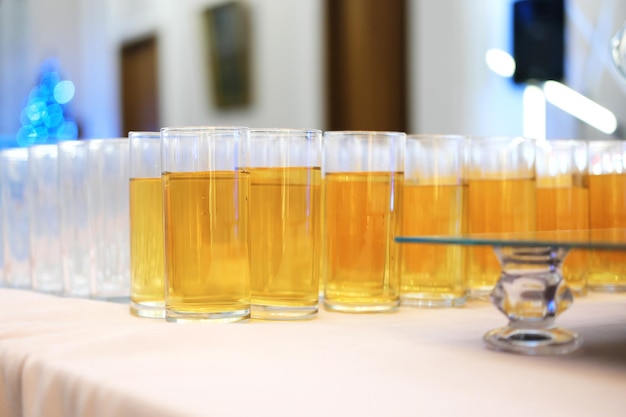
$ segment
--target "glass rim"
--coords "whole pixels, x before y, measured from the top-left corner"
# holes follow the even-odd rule
[[[540,140],[536,138],[529,137],[521,135],[511,135],[509,136],[505,135],[483,136],[476,136],[468,135],[467,138],[471,143],[471,141],[482,142],[501,142],[506,141],[519,140],[525,142],[539,142]]]
[[[467,140],[470,136],[459,134],[425,134],[422,133],[418,134],[406,134],[407,141],[409,139],[415,140],[434,139],[448,139],[458,141],[463,141]]]
[[[86,139],[85,142],[87,144],[92,144],[111,143],[117,144],[126,143],[126,145],[129,141],[130,140],[126,137],[120,137],[116,138],[102,138]]]
[[[546,139],[544,140],[537,140],[537,148],[543,148],[547,146],[554,147],[560,149],[565,148],[588,147],[588,141],[584,139]]]
[[[467,135],[463,135],[459,133],[407,133],[406,136],[408,138],[451,138],[466,139],[471,137]]]
[[[86,140],[80,139],[71,139],[69,140],[64,140],[60,141],[56,144],[59,148],[70,147],[81,146],[85,146],[87,142]]]
[[[405,138],[407,133],[399,131],[378,131],[356,130],[338,130],[336,131],[325,131],[323,136],[383,136],[396,137],[400,136]]]
[[[29,156],[29,159],[33,160],[37,160],[43,157],[51,157],[57,159],[59,152],[59,148],[54,144],[37,144],[39,145],[34,145],[27,148]]]
[[[250,128],[245,126],[215,126],[208,125],[204,126],[191,126],[169,127],[163,127],[159,130],[161,134],[176,133],[176,132],[183,133],[194,133],[213,132],[246,131],[250,132]]]
[[[129,131],[128,133],[128,137],[129,139],[136,138],[160,138],[160,131]]]
[[[34,151],[50,149],[58,150],[58,147],[56,143],[47,143],[45,144],[35,144],[31,145],[26,148],[29,152]]]
[[[265,133],[270,134],[300,134],[298,135],[305,134],[311,134],[322,135],[322,130],[318,129],[311,129],[305,128],[301,129],[297,128],[250,128],[250,134],[261,134]]]
[[[589,147],[602,146],[610,146],[617,145],[626,146],[626,140],[618,139],[602,139],[596,140],[590,139],[586,141]]]
[[[24,147],[16,147],[12,148],[7,148],[0,150],[0,155],[9,155],[7,156],[16,155],[28,155],[28,148]]]

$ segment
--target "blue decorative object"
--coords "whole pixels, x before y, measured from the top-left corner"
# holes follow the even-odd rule
[[[58,69],[59,65],[56,59],[50,58],[42,64],[39,82],[30,92],[27,103],[20,116],[21,127],[17,133],[16,137],[18,145],[24,147],[36,144],[55,143],[60,140],[77,139],[78,135],[78,127],[75,121],[68,115],[69,105],[74,96],[75,86],[71,80],[62,80]]]

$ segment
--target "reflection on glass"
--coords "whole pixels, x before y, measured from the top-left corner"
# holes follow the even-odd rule
[[[620,72],[626,82],[626,21],[621,29],[614,36],[611,41],[611,48],[612,58],[616,69]]]

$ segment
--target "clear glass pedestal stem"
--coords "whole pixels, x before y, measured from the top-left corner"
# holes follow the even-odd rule
[[[490,331],[484,335],[485,344],[491,349],[529,355],[545,355],[566,354],[579,348],[583,340],[575,333],[555,326],[556,316],[568,308],[573,303],[573,296],[562,277],[561,266],[568,251],[567,247],[558,246],[520,247],[493,246],[502,267],[501,276],[490,296],[492,303],[509,318],[508,326]]]

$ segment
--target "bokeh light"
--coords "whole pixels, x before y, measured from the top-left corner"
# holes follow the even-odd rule
[[[21,127],[17,134],[17,141],[19,146],[26,146],[45,143],[55,143],[61,140],[78,139],[78,126],[69,114],[69,105],[75,94],[75,84],[69,80],[63,80],[58,69],[59,65],[56,59],[48,59],[42,65],[38,84],[32,88],[29,94],[27,103],[20,115]]]
[[[65,104],[71,101],[74,96],[75,88],[73,82],[68,80],[64,80],[57,83],[54,89],[54,97],[58,104]]]

